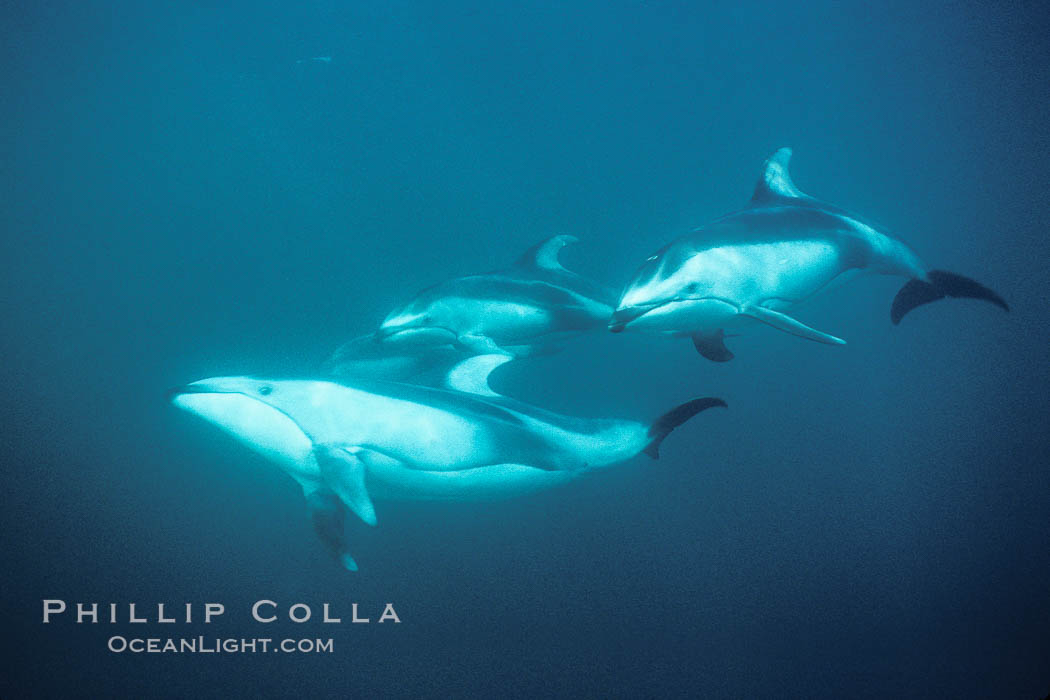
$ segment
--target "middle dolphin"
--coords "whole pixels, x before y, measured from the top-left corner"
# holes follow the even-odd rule
[[[391,312],[374,335],[357,338],[338,349],[326,367],[335,374],[351,375],[362,369],[365,375],[400,376],[412,374],[416,369],[414,360],[421,359],[420,364],[442,363],[472,355],[500,353],[517,357],[551,351],[571,335],[604,328],[612,311],[614,293],[564,268],[557,258],[562,247],[579,240],[571,235],[556,235],[527,250],[512,267],[487,273],[454,278],[421,291],[411,302]]]
[[[791,150],[783,147],[768,159],[749,206],[702,227],[662,248],[645,262],[624,291],[609,327],[613,332],[633,329],[691,336],[699,353],[712,361],[727,361],[734,356],[723,344],[724,329],[754,320],[800,337],[830,344],[844,345],[843,340],[810,327],[787,314],[785,310],[862,271],[909,278],[894,300],[890,318],[895,325],[914,307],[946,297],[966,297],[986,300],[1008,311],[1007,303],[990,289],[961,275],[927,268],[907,244],[880,231],[852,214],[803,194],[793,183],[788,170]]]
[[[611,419],[579,419],[559,415],[495,394],[487,384],[488,373],[510,358],[506,355],[476,356],[458,365],[448,376],[449,390],[386,382],[367,383],[225,377],[205,379],[172,391],[174,404],[218,426],[249,447],[278,464],[300,484],[309,502],[318,536],[347,569],[356,570],[342,526],[348,509],[371,526],[377,524],[372,498],[463,501],[502,498],[553,487],[572,480],[589,471],[629,459],[641,452],[657,459],[660,443],[672,430],[706,408],[727,405],[719,398],[699,398],[676,407],[651,424]]]

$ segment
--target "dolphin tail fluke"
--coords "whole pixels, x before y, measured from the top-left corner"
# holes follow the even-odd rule
[[[340,563],[344,568],[350,571],[358,571],[358,565],[350,553],[345,531],[345,524],[347,509],[335,494],[325,490],[316,490],[305,494],[315,530],[323,545]]]
[[[944,271],[932,270],[927,274],[928,281],[916,279],[909,280],[896,295],[891,308],[891,320],[894,325],[898,324],[904,316],[914,308],[946,297],[983,299],[1009,312],[1009,307],[1005,300],[995,292],[976,281],[960,275]]]
[[[726,402],[719,398],[707,397],[693,400],[678,406],[660,417],[650,427],[648,433],[650,440],[642,452],[654,459],[659,459],[659,447],[663,440],[676,428],[684,423],[697,414],[709,408],[718,406],[727,407]]]

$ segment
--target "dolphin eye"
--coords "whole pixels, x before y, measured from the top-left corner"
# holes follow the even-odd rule
[[[698,292],[700,289],[700,284],[696,282],[691,282],[693,283],[688,284],[685,288],[686,293],[692,294]]]
[[[258,393],[265,396],[271,394],[273,389],[270,385],[265,385],[258,388]]]

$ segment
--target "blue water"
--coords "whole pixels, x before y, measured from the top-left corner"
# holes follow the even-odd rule
[[[2,12],[2,294],[3,656],[0,696],[380,696],[1041,697],[1050,691],[1050,472],[1048,468],[1047,155],[1050,144],[1050,29],[1041,3],[735,3],[708,8],[661,1],[563,4],[270,2],[6,3]],[[781,145],[794,147],[793,176],[802,190],[874,220],[908,240],[929,265],[977,278],[1011,302],[1010,315],[981,302],[945,301],[915,311],[897,328],[887,318],[900,279],[863,278],[799,311],[803,319],[850,342],[826,347],[767,329],[732,340],[736,360],[723,366],[701,360],[688,342],[602,333],[555,355],[509,366],[494,381],[506,393],[570,414],[648,419],[693,396],[723,396],[731,409],[704,413],[666,439],[658,463],[643,457],[568,489],[501,504],[378,504],[379,528],[352,530],[361,573],[342,572],[315,539],[298,487],[260,458],[163,401],[165,388],[215,374],[305,374],[420,288],[454,275],[502,267],[542,237],[570,232],[582,240],[562,255],[568,266],[618,288],[665,241],[747,202],[764,159]],[[43,598],[102,603],[224,602],[227,615],[207,625],[40,624]],[[114,654],[105,650],[110,635],[334,638],[333,654]],[[373,618],[392,601],[401,625],[251,624],[247,609],[258,599],[344,608],[355,600]]]

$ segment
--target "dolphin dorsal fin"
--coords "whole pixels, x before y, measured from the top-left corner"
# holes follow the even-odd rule
[[[751,201],[752,206],[765,206],[789,199],[799,199],[808,197],[796,187],[791,178],[789,170],[789,164],[793,149],[785,147],[780,149],[767,159],[763,167],[763,172],[755,188]]]
[[[517,265],[521,267],[535,267],[552,271],[565,271],[558,258],[561,249],[567,245],[578,242],[579,239],[571,235],[563,234],[554,236],[539,243],[530,248],[519,258]]]
[[[496,392],[492,390],[488,383],[489,376],[494,369],[514,358],[509,354],[489,354],[473,356],[455,365],[449,372],[446,378],[446,385],[453,390],[485,396],[499,396]]]

